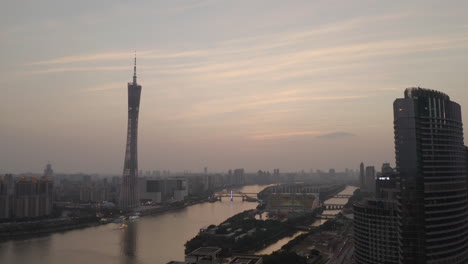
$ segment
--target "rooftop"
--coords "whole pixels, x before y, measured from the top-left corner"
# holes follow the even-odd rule
[[[197,256],[214,255],[218,254],[221,250],[221,248],[215,247],[201,247],[197,249],[188,254],[189,255]]]
[[[250,255],[246,255],[244,256],[236,256],[228,263],[233,264],[258,264],[262,263],[262,257],[260,256]]]
[[[406,88],[404,94],[406,99],[407,98],[411,98],[416,99],[419,97],[432,97],[439,98],[445,100],[450,100],[450,97],[446,94],[442,92],[430,89],[418,87],[409,87],[411,88]]]

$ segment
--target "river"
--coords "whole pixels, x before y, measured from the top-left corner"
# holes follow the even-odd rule
[[[172,260],[184,261],[184,243],[196,235],[201,227],[213,224],[219,224],[228,218],[243,211],[256,208],[257,203],[243,202],[241,198],[234,198],[233,203],[228,198],[224,198],[222,202],[196,204],[185,208],[150,216],[143,217],[132,223],[125,229],[119,229],[119,224],[110,224],[59,233],[54,233],[46,236],[29,239],[15,240],[0,243],[0,264],[84,264],[88,263],[111,264],[164,264]],[[264,189],[266,185],[251,185],[240,188],[240,192],[251,193],[256,193]]]
[[[228,198],[224,198],[222,202],[196,204],[185,208],[150,216],[143,217],[132,223],[125,229],[119,229],[119,224],[110,224],[58,233],[54,233],[49,235],[30,239],[13,240],[0,243],[0,263],[11,264],[83,264],[87,263],[92,264],[96,263],[103,264],[164,264],[172,260],[184,261],[184,243],[196,235],[201,227],[220,223],[232,216],[243,211],[256,208],[258,203],[242,202],[241,198],[235,198],[232,203]],[[279,248],[293,238],[289,237],[281,240],[258,253],[268,254]],[[253,185],[240,188],[240,192],[255,193],[265,189],[266,185]],[[341,193],[352,194],[354,187],[348,187]],[[326,213],[338,213],[340,210],[331,210]],[[317,220],[313,225],[320,225],[322,220]],[[347,199],[340,199],[345,204]]]

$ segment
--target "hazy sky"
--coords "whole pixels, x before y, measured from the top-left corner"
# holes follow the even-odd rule
[[[357,168],[360,161],[380,167],[382,162],[394,163],[392,102],[395,98],[402,97],[405,87],[418,86],[444,91],[462,106],[465,124],[468,120],[468,1],[298,1],[254,0],[80,1],[31,1],[4,1],[0,10],[0,121],[0,172],[41,171],[47,161],[51,161],[56,172],[121,173],[123,165],[127,120],[127,82],[131,81],[134,49],[138,57],[138,81],[143,86],[139,122],[139,168],[145,170],[160,169],[202,171],[205,165],[212,172],[242,167],[249,171],[278,168],[282,171]]]

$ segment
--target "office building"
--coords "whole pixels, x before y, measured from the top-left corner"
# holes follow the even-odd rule
[[[365,180],[364,164],[362,161],[360,164],[359,185],[360,183],[359,187],[361,188],[361,192],[365,187],[365,182],[364,178]]]
[[[369,198],[353,205],[354,217],[353,225],[354,241],[354,261],[358,264],[379,264],[383,263],[390,264],[395,264],[399,263],[398,229],[397,206],[396,196],[398,192],[396,188],[396,178],[394,173],[388,170],[380,174],[375,181],[376,190],[375,193],[375,198]]]
[[[397,264],[399,260],[398,255],[399,250],[398,243],[398,231],[396,203],[393,201],[377,199],[365,199],[363,202],[353,205],[354,217],[353,225],[354,231],[354,259],[356,264]]]
[[[168,202],[174,202],[181,201],[185,200],[188,195],[188,181],[186,178],[178,177],[170,177],[172,178],[158,179],[148,179],[140,178],[138,181],[138,186],[140,197],[141,202],[151,202],[155,203]]]
[[[463,139],[463,131],[460,105],[450,100],[449,96],[441,92],[417,87],[405,89],[404,98],[396,99],[393,106],[394,110],[394,121],[395,143],[398,198],[398,213],[399,259],[400,263],[416,264],[423,263],[445,263],[456,264],[468,263],[468,234],[467,173],[466,154]]]
[[[367,166],[365,170],[365,174],[364,181],[365,188],[364,189],[366,192],[373,193],[375,192],[375,167],[373,166]]]

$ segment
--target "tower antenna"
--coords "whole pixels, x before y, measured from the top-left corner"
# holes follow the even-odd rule
[[[136,85],[137,83],[136,78],[137,80],[136,71],[136,50],[135,50],[134,65],[134,71],[133,80],[133,84]]]

